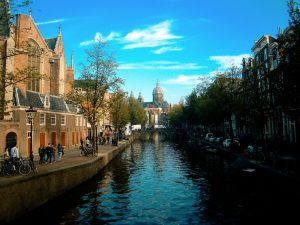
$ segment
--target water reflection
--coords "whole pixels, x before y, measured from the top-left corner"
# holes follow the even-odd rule
[[[28,215],[24,219],[29,219],[38,225],[43,217],[43,224],[258,224],[263,221],[269,223],[282,218],[287,225],[289,219],[293,219],[295,209],[287,206],[292,200],[298,199],[284,191],[284,198],[280,197],[284,188],[280,187],[281,192],[274,185],[274,180],[263,175],[257,174],[250,176],[243,174],[233,174],[229,166],[231,162],[215,154],[209,154],[199,148],[162,141],[159,136],[155,135],[145,142],[136,142],[129,147],[103,170],[98,176],[63,196]],[[51,217],[48,216],[51,210]]]

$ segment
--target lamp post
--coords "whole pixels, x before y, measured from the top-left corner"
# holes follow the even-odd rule
[[[33,164],[34,161],[33,160],[34,156],[33,158],[32,142],[32,127],[33,121],[32,123],[33,117],[33,113],[38,111],[32,108],[34,107],[30,106],[29,109],[26,110],[27,116],[28,121],[29,119],[30,125],[30,160]]]

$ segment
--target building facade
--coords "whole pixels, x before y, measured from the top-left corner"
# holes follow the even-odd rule
[[[0,22],[0,42],[1,62],[0,66],[1,76],[1,84],[4,91],[1,92],[1,100],[7,102],[4,115],[0,122],[0,127],[3,134],[0,138],[0,148],[9,147],[15,145],[19,148],[21,155],[25,157],[29,155],[31,139],[32,137],[32,148],[34,155],[38,155],[38,149],[40,145],[46,145],[51,142],[56,145],[60,143],[67,149],[74,148],[80,144],[80,138],[86,137],[86,121],[74,106],[67,104],[64,100],[62,96],[72,91],[74,76],[74,60],[72,55],[71,66],[67,66],[63,45],[61,29],[59,27],[57,37],[48,39],[43,38],[31,15],[18,14],[14,25],[10,20]],[[31,122],[25,111],[30,107],[38,111],[33,114],[31,135]],[[1,9],[2,18],[9,13],[8,6],[7,10]]]
[[[152,94],[153,98],[152,102],[144,102],[144,98],[143,98],[141,93],[139,93],[138,100],[138,101],[142,103],[148,119],[146,125],[148,127],[152,127],[156,125],[167,125],[167,115],[169,110],[169,106],[168,102],[164,100],[164,94],[163,90],[160,86],[159,81],[158,83],[157,81],[156,86],[153,90]]]
[[[243,59],[243,78],[246,79],[250,78],[257,79],[257,102],[261,104],[261,113],[265,116],[262,120],[264,128],[263,133],[264,137],[259,137],[267,142],[280,141],[291,143],[296,143],[296,130],[295,123],[290,116],[285,113],[283,109],[280,94],[283,91],[280,89],[282,81],[284,75],[279,68],[280,61],[278,50],[278,44],[276,38],[269,35],[264,35],[257,41],[256,41],[252,49],[255,58]],[[252,134],[259,134],[249,126],[245,129],[249,129]],[[249,104],[248,115],[254,114],[249,111],[253,110]],[[251,121],[252,117],[249,117],[245,120]]]

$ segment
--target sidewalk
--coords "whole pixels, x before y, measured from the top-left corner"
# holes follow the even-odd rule
[[[57,154],[55,155],[56,159],[56,162],[45,164],[39,164],[39,156],[35,155],[34,160],[35,165],[37,169],[37,173],[40,174],[44,173],[48,173],[55,170],[67,167],[73,166],[90,161],[93,161],[95,157],[100,157],[103,155],[107,154],[107,153],[116,149],[122,145],[124,145],[128,142],[127,140],[123,140],[118,142],[118,146],[112,146],[111,144],[107,145],[98,145],[98,152],[99,153],[94,156],[81,156],[79,148],[72,149],[68,150],[65,150],[65,154],[62,156],[61,160],[58,160],[58,158]],[[10,176],[8,177],[0,176],[0,184],[8,183],[16,181],[16,179],[21,179],[26,176],[23,176],[19,174],[17,175]],[[30,176],[35,173],[30,173],[32,174],[27,175]]]

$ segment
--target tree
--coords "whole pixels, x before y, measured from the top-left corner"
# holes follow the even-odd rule
[[[241,80],[240,78],[241,72],[239,68],[235,66],[232,66],[226,71],[222,73],[218,73],[215,78],[214,81],[209,84],[205,84],[205,88],[199,88],[203,86],[199,85],[196,90],[198,94],[197,112],[198,118],[198,122],[206,126],[210,126],[214,125],[217,126],[224,123],[224,120],[227,120],[229,124],[229,133],[232,138],[234,136],[231,116],[235,113],[240,110],[240,99],[237,97],[240,89],[240,84]]]
[[[81,64],[80,76],[81,90],[77,89],[74,93],[70,93],[66,96],[66,100],[78,106],[84,116],[90,124],[92,129],[93,141],[95,144],[96,131],[96,127],[99,120],[107,114],[112,106],[113,100],[114,99],[109,92],[114,92],[118,90],[123,81],[121,78],[117,77],[116,72],[117,65],[113,57],[110,53],[106,51],[107,44],[99,40],[93,47],[92,49],[86,51],[87,56],[87,60],[86,64]],[[94,150],[96,147],[94,144]]]
[[[145,125],[147,121],[147,117],[143,107],[141,103],[136,99],[133,97],[129,97],[129,105],[130,119],[130,123],[133,125],[137,124],[141,124],[143,126]]]
[[[184,123],[184,106],[182,102],[181,103],[173,105],[170,110],[168,114],[169,122],[172,127],[178,128],[182,128],[182,124]]]
[[[121,90],[118,90],[117,92],[113,94],[112,99],[112,106],[110,110],[110,114],[112,119],[112,122],[117,132],[119,132],[120,129],[124,127],[128,124],[130,115],[129,114],[129,106],[127,98],[126,93]]]
[[[282,78],[281,82],[277,84],[280,88],[282,90],[280,94],[281,96],[281,100],[284,111],[294,120],[296,124],[296,128],[297,140],[300,139],[300,88],[300,79],[299,75],[300,67],[300,13],[299,4],[293,0],[288,0],[289,26],[285,32],[280,32],[278,35],[278,47],[280,59],[279,70],[282,74]]]

